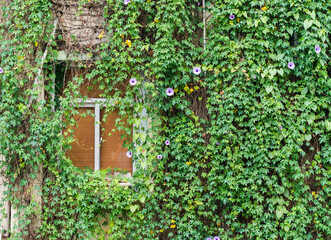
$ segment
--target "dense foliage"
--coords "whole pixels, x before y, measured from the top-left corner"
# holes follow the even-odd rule
[[[77,60],[79,66],[88,70],[87,78],[103,90],[103,97],[116,102],[121,114],[134,128],[133,143],[129,141],[132,130],[121,120],[117,128],[127,130],[125,146],[133,152],[133,159],[137,169],[130,181],[133,187],[121,187],[116,176],[110,181],[108,171],[83,171],[75,167],[64,154],[72,139],[61,134],[63,127],[74,124],[73,115],[77,113],[77,100],[83,78],[78,76],[67,87],[55,111],[50,97],[41,99],[39,87],[33,86],[35,79],[43,80],[47,97],[53,90],[52,86],[55,76],[53,69],[61,36],[52,37],[53,25],[56,10],[49,0],[12,0],[8,4],[2,3],[2,21],[0,25],[0,67],[4,70],[0,75],[1,98],[0,103],[0,150],[7,160],[2,162],[3,173],[9,181],[7,197],[17,209],[19,231],[12,235],[16,239],[91,239],[97,236],[101,239],[202,239],[218,236],[222,239],[327,239],[331,234],[330,204],[331,112],[330,24],[331,20],[330,0],[325,0],[216,1],[207,1],[204,9],[202,1],[164,0],[143,0],[95,2],[91,0],[83,3],[93,6],[104,3],[105,30],[110,34],[96,33],[104,43],[88,51],[99,59],[93,62]],[[144,111],[148,114],[149,129],[142,129],[142,122],[147,120]],[[49,53],[43,65],[43,54],[46,47]],[[41,194],[42,204],[38,206],[36,194]],[[128,84],[131,78],[137,78],[137,85]],[[41,216],[41,228],[33,228]],[[111,112],[114,108],[110,103],[107,109]],[[202,36],[206,30],[205,42]]]

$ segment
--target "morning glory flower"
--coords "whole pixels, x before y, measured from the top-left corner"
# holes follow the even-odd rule
[[[221,239],[217,236],[216,236],[212,239],[215,240],[219,240]]]
[[[218,145],[220,145],[220,143],[218,142],[215,143]]]
[[[166,93],[168,96],[172,96],[174,94],[174,90],[171,88],[167,88]]]
[[[236,16],[232,14],[229,16],[230,20],[233,20],[235,17]]]
[[[258,78],[257,77],[256,74],[253,74],[252,77],[254,79]]]
[[[126,5],[132,1],[129,0],[124,0],[124,4]]]
[[[278,128],[281,130],[284,128],[281,126]]]
[[[170,141],[168,140],[166,140],[165,143],[165,145],[170,145]]]
[[[318,55],[321,51],[321,48],[317,45],[315,47],[315,51]]]
[[[4,72],[2,68],[0,68],[0,74],[2,74]]]
[[[208,238],[205,240],[212,240],[212,238]]]
[[[132,152],[128,151],[127,150],[126,156],[129,158],[133,157],[132,156]]]
[[[162,159],[162,155],[158,155],[157,157],[158,159]]]
[[[132,86],[136,85],[137,84],[137,80],[135,78],[131,78],[130,81],[129,81]]]
[[[295,66],[294,62],[289,62],[288,64],[288,68],[293,69],[295,68]]]
[[[201,71],[200,67],[194,67],[193,69],[193,73],[197,75],[198,75],[202,72]]]

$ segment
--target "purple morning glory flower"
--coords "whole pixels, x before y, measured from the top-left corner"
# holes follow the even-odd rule
[[[136,85],[137,84],[137,80],[135,78],[131,78],[129,81],[132,86]]]
[[[216,236],[212,239],[215,240],[219,240],[221,239],[217,236]]]
[[[253,74],[252,77],[254,79],[258,78],[257,77],[256,74]]]
[[[158,159],[162,159],[162,155],[158,155],[157,157]]]
[[[2,74],[4,72],[2,68],[0,68],[0,74]]]
[[[132,152],[131,151],[127,151],[126,155],[129,159],[130,158],[132,157]]]
[[[315,51],[318,55],[321,51],[321,48],[317,45],[315,47]]]
[[[218,142],[215,143],[218,145],[220,145],[220,143]]]
[[[212,240],[212,238],[208,238],[205,240]]]
[[[289,62],[288,64],[288,68],[293,69],[295,68],[295,66],[294,62]]]
[[[124,4],[126,5],[132,1],[129,0],[124,0]]]
[[[284,128],[281,126],[278,128],[281,130]]]
[[[229,16],[230,20],[233,20],[235,17],[236,16],[232,14]]]
[[[167,88],[166,93],[168,96],[172,96],[174,94],[174,90],[171,88]]]
[[[201,72],[201,71],[200,67],[195,67],[193,68],[193,72],[195,75],[199,75]]]
[[[165,143],[165,145],[170,145],[170,141],[168,140],[166,140]]]

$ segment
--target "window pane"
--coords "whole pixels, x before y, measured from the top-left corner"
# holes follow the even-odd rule
[[[67,155],[72,161],[74,165],[80,168],[88,167],[94,170],[94,116],[86,114],[85,118],[79,115],[75,115],[74,118],[77,122],[78,126],[77,127],[73,126],[72,129],[75,130],[74,135],[74,141],[71,145],[72,149],[67,151]],[[78,110],[80,114],[85,113],[89,110],[94,114],[94,108],[81,108]]]
[[[119,168],[123,170],[127,170],[127,171],[132,173],[132,158],[128,158],[126,155],[127,149],[123,148],[123,141],[121,138],[121,134],[123,134],[123,131],[118,131],[112,132],[112,129],[116,129],[115,124],[116,119],[119,118],[118,111],[119,110],[115,110],[109,114],[105,122],[101,122],[101,129],[105,129],[105,131],[101,131],[100,134],[102,136],[103,142],[100,149],[100,156],[101,160],[100,167],[101,169],[105,169],[110,167],[113,168]],[[101,109],[101,121],[105,113],[104,109]],[[111,133],[111,136],[107,136]]]

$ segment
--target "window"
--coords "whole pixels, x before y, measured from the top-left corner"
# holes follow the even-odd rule
[[[115,123],[117,118],[119,118],[118,110],[115,109],[113,112],[108,115],[104,123],[102,120],[105,114],[105,107],[106,99],[100,97],[100,92],[96,86],[90,86],[85,84],[80,91],[83,96],[87,96],[89,100],[85,101],[79,100],[81,104],[78,110],[79,114],[75,115],[74,118],[77,123],[77,126],[72,126],[63,131],[67,131],[70,129],[74,130],[74,140],[71,144],[71,149],[67,151],[67,155],[72,161],[74,165],[80,168],[84,168],[87,167],[96,170],[111,168],[115,168],[128,171],[128,173],[132,173],[134,169],[132,158],[126,157],[127,149],[123,147],[123,139],[121,139],[122,132],[117,130],[113,133],[112,129],[115,129]],[[59,95],[68,82],[72,80],[79,69],[71,68],[64,71],[58,71],[57,74],[56,84],[58,88],[56,91]]]

